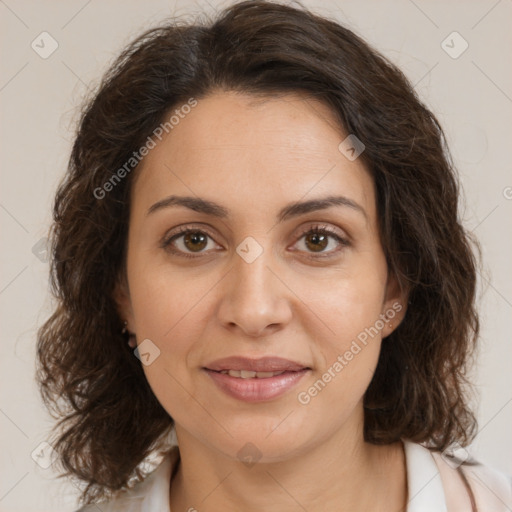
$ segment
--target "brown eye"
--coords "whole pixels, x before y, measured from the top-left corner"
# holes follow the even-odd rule
[[[197,231],[198,232],[190,232],[184,235],[183,236],[183,243],[186,248],[194,252],[199,251],[205,248],[207,244],[207,240],[208,236],[201,232]]]
[[[173,254],[178,256],[190,258],[199,257],[208,253],[215,247],[214,239],[207,233],[198,229],[187,228],[185,227],[165,238],[161,243],[161,247]],[[315,254],[320,258],[336,255],[342,248],[350,245],[349,241],[328,228],[316,226],[303,232],[298,241],[297,244],[303,240],[304,248],[300,248],[301,251],[311,254]],[[209,247],[210,240],[213,244],[213,247]]]
[[[176,233],[172,234],[164,239],[161,243],[162,248],[176,255],[191,258],[195,257],[194,253],[200,256],[208,252],[213,247],[209,247],[208,245],[211,239],[213,245],[213,240],[210,235],[201,230],[188,228],[182,228]]]
[[[320,233],[314,232],[305,235],[306,246],[314,252],[320,252],[324,250],[328,245],[329,240],[327,235]]]
[[[324,227],[315,226],[303,232],[297,243],[304,241],[302,250],[309,254],[316,253],[320,257],[327,257],[335,255],[341,251],[343,247],[346,247],[350,245],[349,241],[328,228]],[[326,251],[330,246],[332,249]]]

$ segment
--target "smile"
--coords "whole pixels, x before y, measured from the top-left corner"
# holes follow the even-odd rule
[[[231,375],[229,376],[233,377],[245,379],[256,378],[262,379],[263,378],[268,378],[276,376],[285,372],[283,371],[274,372],[268,371],[270,372],[259,372],[247,370],[224,370],[219,373]]]
[[[260,372],[241,370],[227,370],[217,371],[205,368],[203,369],[213,382],[217,389],[232,398],[246,402],[263,402],[277,399],[293,389],[305,375],[312,371],[308,368],[294,371],[264,372]]]

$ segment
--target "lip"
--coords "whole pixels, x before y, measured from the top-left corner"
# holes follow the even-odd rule
[[[208,370],[212,370],[217,372],[225,370],[246,370],[260,372],[277,372],[281,371],[290,372],[297,372],[306,369],[310,369],[306,364],[278,357],[269,356],[255,359],[241,356],[232,356],[226,358],[220,359],[207,364],[204,368]]]
[[[243,378],[233,377],[208,368],[202,368],[218,387],[221,390],[229,396],[236,399],[247,402],[261,402],[273,400],[283,395],[297,385],[302,378],[311,371],[309,368],[304,368],[294,371],[284,371],[284,373],[272,377],[262,378]]]
[[[279,357],[269,356],[258,358],[249,358],[241,356],[231,356],[208,363],[203,369],[220,389],[228,395],[239,400],[250,402],[258,402],[267,401],[278,398],[294,387],[312,369],[305,364]],[[259,372],[284,372],[279,375],[263,378],[238,378],[220,372],[225,370],[245,370]]]

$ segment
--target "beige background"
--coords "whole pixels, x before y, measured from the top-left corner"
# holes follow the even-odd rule
[[[186,16],[187,12],[212,12],[231,2],[210,1],[111,1],[85,0],[32,2],[21,0],[0,0],[0,27],[2,55],[0,80],[2,185],[0,195],[0,221],[2,240],[0,279],[1,334],[0,449],[0,512],[69,511],[76,509],[76,490],[64,480],[54,480],[53,470],[40,468],[30,455],[48,436],[52,423],[41,404],[33,378],[36,329],[48,315],[51,306],[47,286],[48,263],[32,249],[47,231],[55,186],[65,170],[80,102],[92,85],[96,85],[109,62],[133,36],[172,15]],[[480,432],[471,450],[476,456],[498,468],[512,474],[512,347],[510,336],[512,305],[512,214],[512,180],[510,165],[512,94],[512,76],[510,64],[512,2],[508,0],[454,1],[398,0],[391,1],[308,1],[304,4],[353,28],[403,68],[424,101],[435,111],[446,130],[466,193],[465,223],[482,241],[486,270],[480,281],[480,307],[482,315],[482,342],[475,379],[480,397],[478,408]],[[456,30],[470,46],[455,60],[442,49],[441,42]],[[56,51],[44,60],[30,46],[45,30],[59,43]],[[462,48],[463,40],[451,38],[452,51]]]

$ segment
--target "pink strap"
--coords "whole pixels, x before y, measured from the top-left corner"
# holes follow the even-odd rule
[[[441,478],[445,494],[447,508],[448,512],[476,512],[472,505],[472,500],[465,483],[463,479],[456,468],[450,466],[443,458],[439,452],[431,452],[436,462]]]

